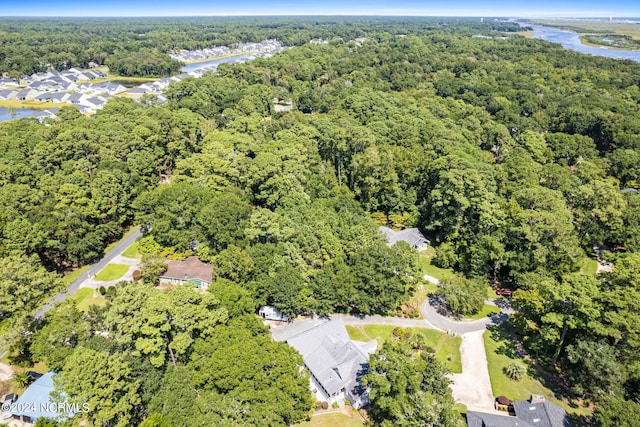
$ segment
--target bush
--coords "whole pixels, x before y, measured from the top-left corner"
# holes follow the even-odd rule
[[[324,401],[320,403],[322,404],[321,405],[322,409],[326,409],[324,410],[328,409],[328,402]]]
[[[504,368],[504,372],[509,378],[513,380],[518,381],[526,374],[527,370],[525,366],[517,362],[513,362]]]
[[[99,290],[100,295],[105,296],[106,292],[107,292],[105,287],[100,285]]]
[[[420,315],[419,311],[415,310],[414,310],[409,313],[409,318],[415,319],[413,318],[418,318]]]
[[[135,282],[136,281],[140,280],[141,276],[141,274],[140,270],[134,270],[132,274],[132,278]]]
[[[339,408],[339,406],[337,402],[333,402],[332,404],[332,408],[337,409]]]

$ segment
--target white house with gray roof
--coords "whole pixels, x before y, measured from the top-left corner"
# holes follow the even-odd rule
[[[430,242],[418,228],[411,228],[398,231],[395,231],[387,227],[382,226],[378,228],[382,234],[387,238],[387,245],[390,247],[399,241],[404,241],[414,248],[420,251],[421,250],[427,249],[428,245]]]
[[[359,408],[367,405],[369,400],[368,391],[361,382],[361,378],[368,370],[369,355],[375,352],[377,347],[377,341],[363,342],[355,341],[350,339],[342,319],[335,319],[320,324],[296,335],[285,341],[302,355],[305,365],[311,373],[310,387],[316,398],[320,401],[325,401],[331,404],[336,403],[340,405],[344,404],[344,399],[348,399],[354,408]]]

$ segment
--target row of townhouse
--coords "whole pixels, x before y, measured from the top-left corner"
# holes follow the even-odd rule
[[[253,53],[264,53],[269,52],[274,53],[284,50],[281,44],[275,39],[270,39],[257,43],[252,43],[240,44],[235,48],[231,48],[224,46],[216,46],[208,48],[190,51],[181,51],[177,53],[170,54],[171,58],[184,62],[191,62],[226,55],[252,52]]]

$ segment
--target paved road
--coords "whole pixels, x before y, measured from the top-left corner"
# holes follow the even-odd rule
[[[61,291],[48,301],[47,303],[34,313],[34,318],[43,318],[46,313],[54,307],[55,303],[64,301],[75,294],[80,288],[83,282],[90,279],[97,274],[103,269],[116,257],[126,250],[129,246],[133,244],[137,238],[141,236],[141,232],[138,226],[133,232],[119,242],[113,249],[106,253],[100,261],[94,264],[85,272],[75,280],[65,289]]]
[[[509,315],[514,313],[509,304],[506,300],[499,299],[493,300],[486,300],[485,303],[498,306],[501,310],[501,312],[486,318],[473,321],[467,320],[456,320],[446,316],[441,315],[438,311],[443,311],[444,303],[439,297],[431,297],[424,301],[420,308],[422,316],[432,328],[437,329],[458,335],[484,330],[489,326],[501,323],[507,319]],[[431,276],[425,275],[424,279],[439,286],[440,280]]]

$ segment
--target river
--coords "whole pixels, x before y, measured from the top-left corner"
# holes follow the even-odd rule
[[[222,58],[220,58],[207,61],[184,65],[180,70],[185,73],[199,69],[206,68],[223,63],[229,63],[236,62],[240,60],[247,60],[254,57],[250,54],[241,54]]]
[[[0,122],[11,120],[19,118],[30,117],[31,115],[40,110],[26,109],[14,109],[11,111],[7,108],[0,108]]]
[[[564,48],[596,56],[601,56],[618,59],[628,59],[636,62],[640,62],[640,51],[623,50],[613,49],[602,47],[589,46],[582,43],[579,34],[571,31],[519,22],[519,24],[533,28],[533,37],[547,41],[561,44]]]

